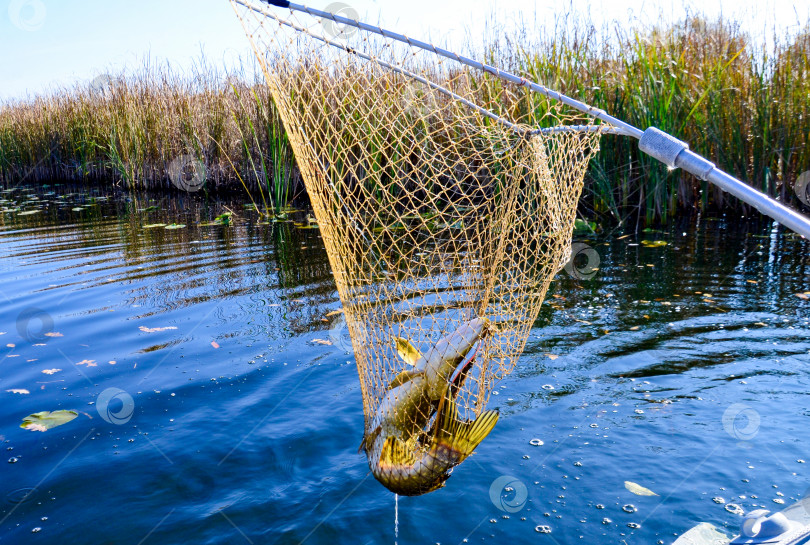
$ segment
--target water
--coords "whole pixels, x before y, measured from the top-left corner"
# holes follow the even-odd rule
[[[584,240],[600,257],[601,267],[592,280],[558,276],[516,371],[499,386],[491,404],[501,409],[501,420],[491,435],[439,492],[398,501],[369,475],[364,456],[357,453],[364,423],[357,376],[338,317],[326,315],[340,306],[317,229],[298,229],[290,223],[261,224],[240,200],[207,202],[194,195],[154,199],[84,191],[61,187],[2,194],[4,208],[40,209],[32,215],[3,212],[0,229],[0,349],[0,446],[0,543],[394,543],[501,543],[506,541],[550,543],[668,543],[701,520],[736,530],[742,509],[779,509],[803,497],[808,489],[810,358],[810,301],[796,295],[810,290],[808,244],[765,223],[745,224],[703,219],[680,222],[663,232],[622,237],[622,233]],[[19,428],[23,417],[40,410],[78,410],[77,419],[43,433]],[[203,225],[228,209],[235,212],[232,226]],[[626,480],[652,490],[657,496],[635,496],[625,487]],[[644,238],[669,242],[659,248],[638,244]],[[143,228],[158,223],[187,225],[180,229]]]

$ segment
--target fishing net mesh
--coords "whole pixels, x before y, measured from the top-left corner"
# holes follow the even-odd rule
[[[495,384],[513,368],[525,344],[552,278],[569,259],[576,208],[588,162],[598,147],[601,128],[561,104],[453,60],[330,20],[242,0],[231,0],[251,42],[287,132],[320,227],[351,336],[362,390],[367,427],[392,379],[409,366],[397,354],[394,337],[406,338],[422,352],[474,317],[487,317],[492,325],[467,357],[474,358],[455,400],[461,415],[472,419],[483,411]]]

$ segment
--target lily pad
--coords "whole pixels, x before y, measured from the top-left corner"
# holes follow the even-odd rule
[[[78,415],[77,411],[67,410],[58,410],[53,412],[47,411],[43,411],[31,414],[25,417],[20,427],[26,429],[33,431],[46,431],[53,428],[67,423],[75,419]]]

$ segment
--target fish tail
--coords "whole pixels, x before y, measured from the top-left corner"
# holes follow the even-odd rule
[[[455,465],[466,459],[493,429],[497,422],[499,416],[498,412],[493,410],[485,411],[472,421],[464,421],[460,420],[457,406],[453,400],[450,388],[449,387],[447,393],[440,403],[436,419],[437,424],[431,447],[442,457],[451,459]]]

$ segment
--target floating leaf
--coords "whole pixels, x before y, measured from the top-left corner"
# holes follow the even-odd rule
[[[155,224],[144,225],[143,228],[144,229],[150,229],[155,228],[166,227],[166,224],[162,223],[157,223]]]
[[[30,394],[30,392],[26,389],[9,389],[5,391],[7,392],[17,394]]]
[[[326,317],[331,317],[336,315],[341,314],[344,312],[342,308],[341,309],[335,310],[330,312],[326,314]]]
[[[38,210],[30,210],[28,211],[20,212],[16,215],[21,216],[25,216],[37,214],[41,211]]]
[[[43,432],[53,428],[67,423],[75,419],[78,415],[77,411],[67,410],[58,410],[53,412],[47,411],[43,411],[31,414],[25,417],[20,427],[26,429],[33,431],[39,431]]]
[[[323,345],[332,345],[332,341],[325,339],[321,339],[317,338],[312,340],[313,343]]]
[[[165,229],[181,229],[186,227],[186,225],[184,224],[179,224],[173,223],[165,226]]]
[[[636,483],[629,481],[625,481],[624,484],[626,489],[632,493],[641,496],[657,496],[659,495],[646,488]]]
[[[72,208],[72,211],[75,212],[81,212],[85,210],[84,208],[80,207],[79,207]]]
[[[89,367],[93,367],[97,366],[97,363],[93,360],[85,359],[75,364],[78,365],[86,365]]]
[[[800,298],[804,300],[810,300],[810,296],[806,295],[808,294],[800,293],[796,293],[795,296]]]
[[[220,346],[216,341],[212,341],[211,344],[212,347],[216,349],[220,348]]]
[[[661,240],[656,240],[652,241],[648,240],[644,240],[640,242],[643,246],[652,248],[653,247],[660,247],[668,245],[668,242]]]

